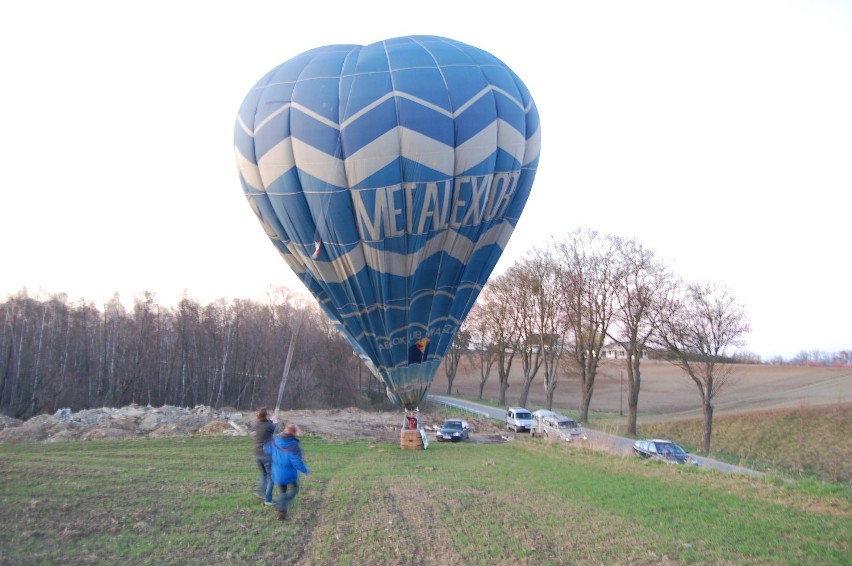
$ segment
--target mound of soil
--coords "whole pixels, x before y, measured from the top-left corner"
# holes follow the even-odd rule
[[[192,434],[242,436],[251,435],[256,421],[254,414],[231,410],[217,410],[204,406],[189,408],[166,406],[156,408],[131,405],[121,408],[103,408],[72,413],[69,409],[61,409],[52,415],[39,415],[26,421],[0,416],[0,442],[14,443],[37,442],[58,442],[99,439],[123,439],[188,435]],[[403,410],[371,411],[353,408],[322,410],[296,410],[280,412],[281,421],[297,423],[304,434],[331,437],[353,437],[398,444],[404,420]],[[487,418],[472,417],[467,419],[472,429],[471,442],[500,442],[501,427]],[[430,438],[443,420],[440,407],[426,402],[420,411],[421,419]]]

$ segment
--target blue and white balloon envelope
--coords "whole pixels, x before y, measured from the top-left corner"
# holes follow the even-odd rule
[[[386,386],[389,398],[406,409],[415,409],[426,394],[443,357],[507,244],[529,195],[539,160],[541,134],[537,109],[525,85],[504,63],[484,50],[450,39],[430,35],[393,38],[368,45],[331,45],[307,51],[271,70],[251,89],[240,108],[235,131],[235,149],[242,186],[249,203],[284,260],[298,274],[359,355]]]

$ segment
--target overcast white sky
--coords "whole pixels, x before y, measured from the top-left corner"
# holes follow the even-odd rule
[[[580,226],[634,238],[655,251],[687,280],[724,282],[747,308],[754,328],[747,349],[764,357],[791,357],[803,350],[837,351],[852,348],[850,281],[852,158],[852,3],[844,0],[511,2],[489,1],[196,2],[155,0],[142,3],[47,0],[6,5],[0,25],[2,135],[0,139],[0,298],[26,287],[31,295],[58,293],[100,304],[117,291],[126,304],[143,291],[153,291],[162,304],[174,304],[183,292],[204,303],[221,297],[263,299],[269,286],[301,287],[266,237],[242,195],[232,149],[233,124],[244,95],[265,72],[309,48],[336,43],[364,44],[409,34],[442,35],[483,48],[508,63],[528,86],[542,115],[542,156],[532,195],[497,271],[502,271],[532,247]]]

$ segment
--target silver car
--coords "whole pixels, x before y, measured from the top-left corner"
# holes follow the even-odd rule
[[[573,440],[584,440],[588,439],[586,432],[576,420],[560,415],[556,414],[551,416],[545,416],[542,420],[542,427],[544,436],[551,436],[569,442]]]

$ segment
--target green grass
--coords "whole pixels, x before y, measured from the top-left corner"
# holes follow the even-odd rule
[[[186,563],[235,564],[609,564],[848,564],[852,549],[852,495],[847,487],[816,482],[776,482],[623,458],[528,438],[502,444],[430,444],[428,451],[402,451],[398,445],[306,437],[302,444],[314,477],[305,481],[287,522],[279,522],[252,494],[256,478],[250,438],[189,437],[139,440],[16,445],[0,445],[0,564]]]

